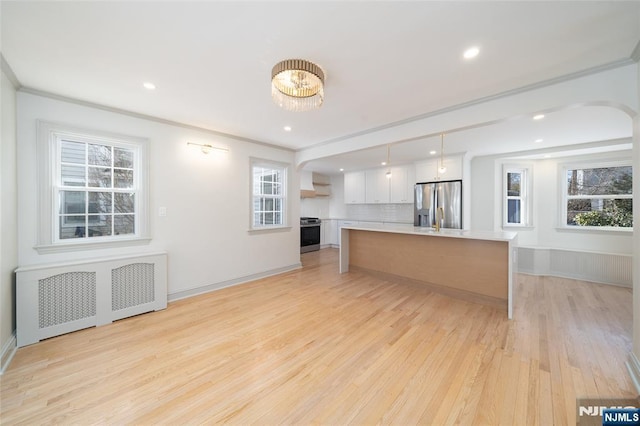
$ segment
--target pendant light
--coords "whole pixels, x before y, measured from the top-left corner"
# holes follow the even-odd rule
[[[386,163],[388,167],[388,169],[385,175],[387,179],[390,179],[392,175],[389,164],[390,164],[390,145],[387,145],[387,159]]]
[[[445,174],[447,169],[444,165],[444,133],[441,133],[441,152],[440,165],[438,169],[439,174]]]

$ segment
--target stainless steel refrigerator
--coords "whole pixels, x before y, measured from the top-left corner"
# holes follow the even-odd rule
[[[438,218],[441,228],[462,229],[462,180],[453,180],[451,181],[442,181],[419,183],[415,184],[414,197],[414,226],[433,227],[436,223],[436,214],[439,208],[441,208]]]

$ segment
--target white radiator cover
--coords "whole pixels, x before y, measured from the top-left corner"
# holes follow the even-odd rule
[[[534,275],[546,275],[628,287],[632,287],[632,255],[589,252],[575,250],[531,247],[518,247],[518,272],[526,273]]]
[[[16,286],[17,346],[22,347],[47,338],[89,327],[107,324],[119,319],[155,310],[165,309],[167,305],[167,254],[163,252],[149,254],[84,260],[83,261],[21,267],[16,270],[17,282]]]

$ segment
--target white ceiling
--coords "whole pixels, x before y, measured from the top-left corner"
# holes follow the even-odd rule
[[[1,1],[2,54],[24,87],[173,121],[298,150],[493,95],[600,66],[628,61],[640,39],[640,2],[601,1],[587,2],[397,2],[307,2],[183,1],[23,2]],[[561,111],[543,124],[511,119],[493,126],[447,135],[447,151],[466,151],[470,145],[487,153],[498,152],[506,146],[522,150],[548,146],[631,136],[628,116],[610,109],[591,107]],[[288,58],[305,58],[318,64],[326,71],[325,102],[320,110],[303,113],[286,112],[275,105],[270,99],[270,74],[273,64]],[[391,156],[403,160],[440,143],[437,137],[394,146]],[[350,167],[366,167],[381,149],[345,155],[329,163],[314,162],[314,167],[335,170],[342,158],[351,160]],[[462,50],[473,45],[480,47],[481,54],[471,62],[462,59]],[[155,92],[141,88],[144,81],[156,83]],[[544,142],[533,147],[536,138],[544,138]],[[282,130],[286,124],[294,129],[288,133]]]

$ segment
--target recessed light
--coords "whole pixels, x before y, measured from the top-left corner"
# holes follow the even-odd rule
[[[384,160],[382,163],[381,161],[381,165],[384,166],[387,164]]]
[[[154,84],[150,82],[144,82],[142,86],[148,90],[155,90],[156,88],[155,84]]]
[[[545,156],[544,154],[544,158],[549,158],[552,156],[550,154],[546,154]]]
[[[438,151],[432,150],[428,153],[431,155],[435,155],[437,152]]]
[[[543,139],[539,138],[541,139],[537,139],[536,138],[535,143],[539,143],[543,142]]]
[[[344,168],[340,168],[339,171],[342,172],[344,171]]]
[[[543,114],[536,114],[538,115],[534,115],[533,118],[535,120],[540,120],[544,118],[546,116]]]
[[[474,46],[475,47],[468,48],[468,49],[464,51],[463,56],[466,59],[471,59],[476,57],[479,53],[479,48]]]
[[[292,129],[290,126],[284,126],[284,131],[290,132]]]

